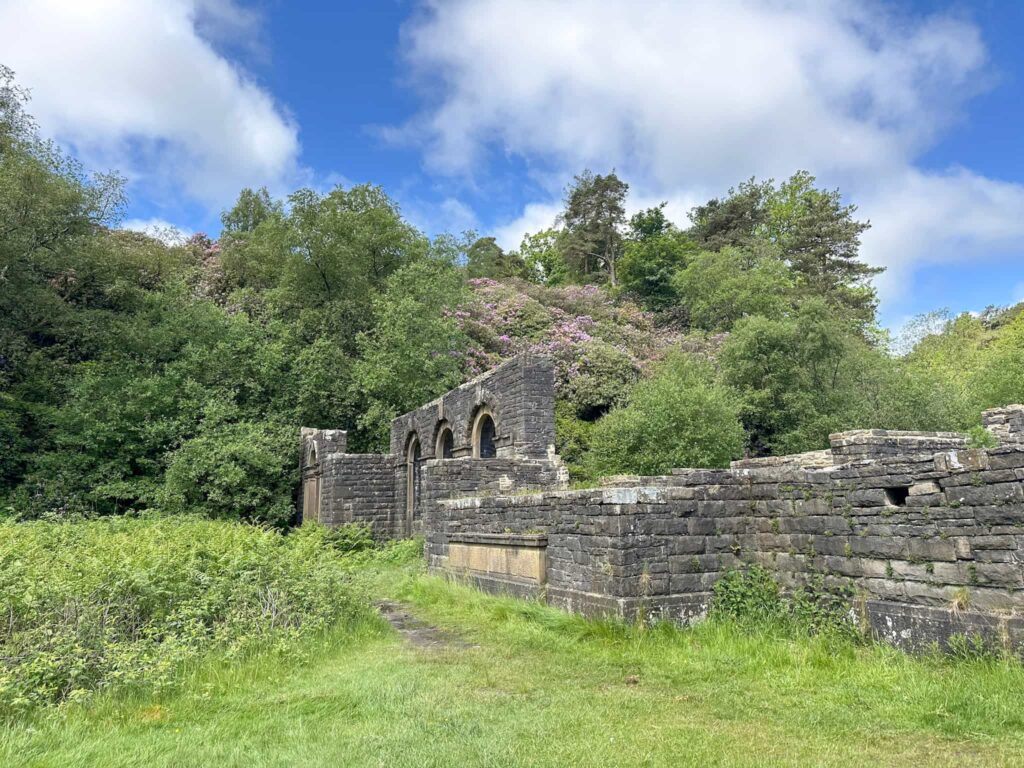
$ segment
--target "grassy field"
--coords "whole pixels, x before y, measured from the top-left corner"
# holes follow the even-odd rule
[[[571,617],[538,605],[490,597],[425,576],[410,565],[393,566],[367,578],[369,589],[407,602],[419,616],[464,641],[436,650],[406,645],[385,623],[369,620],[347,631],[304,641],[296,650],[264,654],[243,662],[207,661],[173,694],[112,695],[84,707],[72,705],[9,725],[0,736],[0,763],[7,766],[262,766],[671,765],[675,766],[852,765],[1024,765],[1024,668],[1013,662],[916,659],[882,648],[750,634],[728,625],[710,623],[690,630],[638,629]]]

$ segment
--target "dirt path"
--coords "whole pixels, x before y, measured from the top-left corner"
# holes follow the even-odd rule
[[[419,619],[410,612],[405,604],[396,601],[382,600],[375,604],[383,618],[391,624],[407,644],[413,648],[427,650],[462,649],[478,648],[479,646],[465,641],[455,635],[428,624]]]

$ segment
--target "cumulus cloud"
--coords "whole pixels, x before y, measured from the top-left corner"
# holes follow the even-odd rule
[[[0,0],[0,56],[32,94],[31,110],[45,132],[72,148],[89,166],[118,168],[157,197],[180,195],[214,208],[228,204],[243,185],[281,187],[300,174],[298,127],[271,95],[218,51],[210,41],[251,36],[255,23],[254,15],[224,0]]]
[[[445,174],[474,175],[494,152],[520,157],[538,178],[569,175],[587,165],[601,171],[615,166],[641,199],[670,201],[674,210],[691,201],[705,199],[752,175],[780,178],[805,168],[853,198],[875,225],[863,246],[866,259],[891,267],[894,276],[879,283],[884,296],[895,296],[914,267],[930,261],[974,258],[980,252],[1008,248],[1024,233],[1021,185],[990,180],[960,168],[928,173],[915,163],[962,114],[968,99],[988,84],[986,51],[976,25],[950,15],[909,16],[874,3],[736,0],[626,4],[609,0],[484,0],[464,2],[432,2],[405,29],[409,66],[415,80],[430,88],[428,106],[410,122],[391,131],[391,138],[422,146],[428,167]],[[511,243],[557,208],[559,190],[550,189],[549,197],[527,205],[519,219],[500,228],[501,240]]]

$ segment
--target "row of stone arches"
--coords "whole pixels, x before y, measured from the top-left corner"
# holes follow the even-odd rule
[[[416,432],[412,432],[407,439],[405,455],[406,477],[406,501],[405,530],[407,535],[412,535],[413,521],[417,514],[421,495],[421,473],[423,454],[419,437]],[[496,441],[497,431],[493,413],[487,406],[481,406],[475,413],[470,430],[472,454],[472,458],[485,459],[495,458],[497,454]],[[447,422],[441,421],[436,428],[434,455],[436,459],[446,460],[453,458],[455,441],[453,430]]]

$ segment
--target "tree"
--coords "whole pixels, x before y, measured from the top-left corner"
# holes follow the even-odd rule
[[[867,345],[850,322],[837,317],[822,299],[806,301],[793,315],[774,319],[750,315],[737,321],[719,356],[724,382],[741,393],[743,400],[743,420],[749,435],[751,451],[756,454],[796,452],[826,447],[829,433],[853,427],[848,418],[860,396],[856,383]]]
[[[725,247],[749,248],[762,236],[768,216],[767,205],[773,189],[771,181],[759,182],[752,178],[730,189],[725,199],[713,199],[701,206],[696,207],[689,213],[692,224],[690,234],[700,247],[705,250],[715,251]]]
[[[856,205],[843,205],[839,190],[821,190],[814,187],[815,178],[805,171],[799,171],[769,195],[767,207],[767,235],[778,247],[799,278],[800,284],[808,294],[820,296],[839,308],[849,311],[864,324],[873,321],[877,300],[869,279],[883,272],[884,268],[869,266],[859,258],[860,236],[870,227],[870,223],[855,220]]]
[[[448,313],[465,300],[466,290],[460,271],[451,264],[435,260],[422,260],[400,269],[388,279],[384,293],[374,301],[375,322],[373,331],[361,334],[357,341],[361,357],[353,371],[354,391],[361,405],[360,436],[366,446],[385,447],[391,420],[456,386],[462,380],[465,357],[471,342]]]
[[[466,273],[469,278],[483,278],[500,279],[510,277],[523,277],[526,271],[526,266],[521,256],[515,252],[507,253],[497,244],[494,237],[483,237],[474,241],[467,251]]]
[[[675,274],[671,284],[680,302],[688,308],[691,324],[695,327],[711,331],[728,331],[741,318],[751,315],[759,315],[778,320],[792,305],[791,294],[794,278],[785,263],[773,255],[762,254],[729,246],[718,252],[703,252],[694,256],[686,267]]]
[[[298,306],[321,306],[338,300],[358,304],[361,311],[369,310],[367,304],[395,270],[425,255],[428,244],[423,235],[402,219],[398,207],[378,186],[360,185],[347,190],[339,186],[324,196],[310,189],[301,190],[289,196],[291,210],[288,218],[291,255],[283,282],[291,300]]]
[[[676,272],[684,266],[696,249],[692,239],[673,225],[664,215],[665,202],[657,206],[632,215],[619,270],[619,275],[623,289],[629,294],[637,298],[646,308],[657,311],[669,309],[678,303],[678,294],[672,282]]]
[[[559,239],[559,247],[566,262],[579,278],[585,280],[598,273],[604,273],[613,287],[617,284],[616,266],[622,251],[622,228],[625,223],[625,200],[629,187],[613,173],[603,176],[586,171],[576,176],[566,191],[565,208],[558,218],[564,229]]]
[[[524,261],[526,279],[545,285],[554,286],[567,283],[570,271],[558,246],[558,230],[550,229],[533,234],[526,235],[519,246],[518,255]]]
[[[676,467],[725,467],[730,460],[741,455],[744,437],[739,418],[739,402],[732,392],[716,383],[713,370],[707,362],[690,355],[675,352],[661,363],[652,377],[638,383],[631,394],[627,405],[613,410],[596,424],[591,436],[591,447],[585,463],[595,476],[627,472],[646,475],[663,474]]]
[[[256,191],[249,188],[243,189],[233,208],[223,213],[221,217],[224,234],[251,233],[262,223],[272,216],[279,216],[283,214],[283,207],[280,202],[271,198],[265,186]]]

